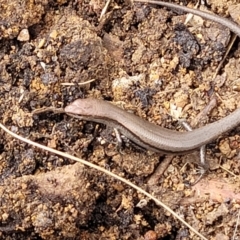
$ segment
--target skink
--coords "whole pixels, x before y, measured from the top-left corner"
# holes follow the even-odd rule
[[[155,152],[166,153],[183,154],[191,152],[212,141],[222,134],[232,129],[240,124],[240,108],[236,110],[226,117],[220,120],[189,132],[180,132],[168,129],[158,126],[120,108],[115,106],[109,102],[96,99],[89,98],[85,99],[78,99],[69,105],[65,107],[65,113],[72,114],[81,119],[84,120],[102,123],[118,129],[121,133],[141,147]]]
[[[76,100],[65,108],[65,113],[73,114],[84,120],[97,122],[112,126],[120,131],[121,133],[140,146],[144,148],[155,152],[183,154],[190,152],[212,141],[222,134],[234,128],[240,124],[240,108],[236,110],[226,117],[220,120],[189,132],[180,132],[172,130],[169,130],[153,124],[119,108],[106,101],[91,99],[80,99]],[[134,1],[151,3],[188,12],[219,23],[227,27],[234,32],[240,37],[240,27],[227,19],[205,12],[170,3],[159,1],[152,1],[136,0]]]

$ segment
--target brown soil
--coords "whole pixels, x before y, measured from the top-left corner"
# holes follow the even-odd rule
[[[240,169],[239,152],[240,140],[238,128],[207,146],[207,160],[210,166],[210,171],[204,179],[192,187],[188,186],[199,176],[195,175],[198,153],[182,156],[162,156],[144,151],[127,142],[121,153],[117,150],[112,129],[95,123],[79,121],[64,114],[56,114],[49,112],[36,115],[30,114],[34,110],[45,107],[64,107],[76,99],[91,97],[108,100],[154,123],[170,129],[183,130],[174,117],[185,118],[194,128],[224,117],[240,106],[240,57],[239,38],[234,45],[215,80],[214,74],[225,53],[231,34],[229,30],[218,24],[210,22],[198,17],[193,17],[188,24],[184,25],[186,14],[152,5],[146,5],[119,0],[112,1],[105,15],[99,20],[105,1],[94,0],[20,1],[14,0],[10,1],[0,0],[0,90],[1,122],[12,131],[44,145],[69,153],[92,162],[128,179],[150,192],[173,209],[201,233],[210,239],[230,239],[233,235],[240,206],[239,175]],[[0,239],[195,239],[199,239],[170,214],[129,187],[101,173],[64,158],[45,152],[14,139],[1,130],[0,149]],[[222,16],[236,16],[238,0],[232,1],[213,1],[208,1],[210,10]],[[209,112],[198,117],[213,98],[217,100],[216,106]],[[195,1],[182,1],[190,6],[194,7]],[[137,203],[146,201],[143,206]],[[91,79],[92,83],[83,84]]]

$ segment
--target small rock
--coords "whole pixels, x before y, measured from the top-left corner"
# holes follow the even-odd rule
[[[25,41],[29,41],[30,37],[28,29],[24,29],[22,30],[21,30],[17,38],[17,40],[24,42]]]

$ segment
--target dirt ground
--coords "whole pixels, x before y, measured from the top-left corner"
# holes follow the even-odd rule
[[[194,129],[222,118],[240,106],[240,55],[239,38],[235,42],[215,79],[214,74],[225,53],[230,40],[233,34],[223,26],[195,16],[185,25],[186,14],[153,5],[147,5],[120,0],[111,1],[109,8],[100,20],[100,15],[106,1],[94,0],[35,0],[0,0],[0,100],[1,122],[10,130],[34,141],[87,160],[130,180],[151,193],[174,210],[192,226],[209,239],[232,239],[240,209],[240,171],[239,150],[240,144],[239,127],[207,146],[207,160],[211,171],[196,185],[190,186],[197,178],[198,163],[199,159],[198,152],[182,156],[159,155],[142,150],[127,141],[121,153],[116,149],[116,140],[113,129],[100,124],[81,121],[66,115],[49,112],[35,115],[30,114],[35,110],[45,107],[64,107],[76,99],[91,97],[107,100],[149,121],[167,128],[184,131],[176,118],[186,119]],[[169,213],[141,194],[120,182],[85,166],[38,149],[13,138],[1,130],[0,149],[0,239],[135,239],[144,240],[167,239],[199,239]],[[239,0],[209,0],[207,9],[225,17],[231,17],[240,24],[239,13]],[[196,2],[192,0],[180,2],[193,8]],[[235,239],[240,238],[240,231],[238,226]]]

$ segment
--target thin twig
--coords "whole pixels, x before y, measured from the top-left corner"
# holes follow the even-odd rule
[[[6,132],[15,138],[26,143],[44,150],[58,155],[63,157],[68,158],[81,163],[95,169],[100,171],[124,183],[128,185],[146,196],[156,202],[156,204],[164,208],[180,221],[193,232],[201,238],[205,240],[207,240],[207,238],[206,238],[202,235],[179,216],[170,208],[166,205],[150,194],[142,189],[131,182],[107,170],[103,168],[89,162],[85,160],[75,157],[71,155],[45,146],[20,136],[14,133],[9,130],[3,125],[0,122],[0,128],[1,128]]]
[[[33,110],[31,114],[34,115],[34,114],[38,114],[51,111],[55,113],[65,113],[64,109],[62,108],[49,107],[46,107],[42,108]]]
[[[219,64],[217,68],[213,77],[214,81],[216,77],[221,69],[223,64],[226,60],[227,57],[229,53],[232,48],[233,45],[237,37],[237,36],[238,35],[234,34],[229,43],[226,51],[223,58]]]
[[[111,1],[112,0],[108,0],[105,5],[103,9],[102,10],[100,17],[100,22],[106,12],[108,8]]]
[[[172,161],[172,160],[174,156],[172,155],[167,155],[163,161],[161,161],[161,162],[156,169],[149,179],[147,183],[150,188],[154,185],[156,185],[158,181],[168,167]]]
[[[240,210],[239,210],[237,219],[235,228],[234,233],[232,239],[233,240],[235,240],[235,238],[237,230],[239,223],[240,214]]]
[[[64,82],[66,83],[61,83],[61,85],[66,86],[75,86],[76,85],[83,86],[95,81],[97,79],[92,79],[84,82],[76,83]]]

